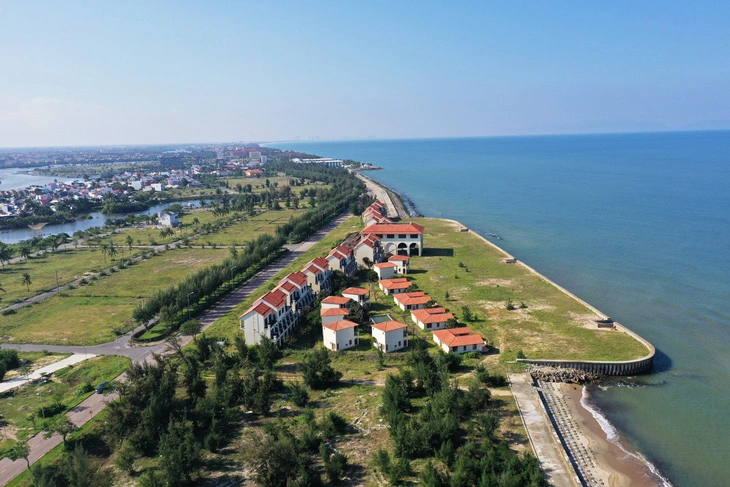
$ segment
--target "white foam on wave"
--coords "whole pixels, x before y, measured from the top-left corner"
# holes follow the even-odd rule
[[[613,426],[600,409],[589,401],[589,395],[586,386],[583,386],[580,403],[596,420],[606,435],[606,439],[617,446],[628,455],[642,463],[662,482],[662,487],[674,487],[669,480],[664,477],[655,465],[640,453],[628,450],[621,442],[618,430]]]

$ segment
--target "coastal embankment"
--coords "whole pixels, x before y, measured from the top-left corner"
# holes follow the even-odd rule
[[[365,183],[369,192],[375,196],[375,198],[385,204],[388,211],[388,218],[408,218],[409,214],[404,205],[400,197],[389,188],[382,185],[363,175],[358,172],[356,175],[359,179]]]

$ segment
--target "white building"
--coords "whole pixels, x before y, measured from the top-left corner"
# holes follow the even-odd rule
[[[341,320],[323,325],[323,336],[324,346],[329,349],[335,351],[348,349],[358,345],[359,341],[357,334],[357,323],[347,320]]]
[[[162,226],[169,227],[176,227],[179,225],[178,218],[178,213],[170,211],[163,211],[158,213],[158,218]]]
[[[379,280],[383,280],[391,278],[397,274],[397,265],[391,262],[382,262],[374,265],[373,268],[377,275]]]
[[[454,314],[446,312],[445,308],[441,307],[436,307],[413,310],[411,313],[411,318],[421,329],[428,330],[437,330],[446,328],[447,321],[450,319],[454,319]]]
[[[404,293],[411,285],[410,281],[405,278],[389,278],[391,279],[380,280],[379,285],[380,289],[387,295],[394,295]]]
[[[165,186],[164,183],[154,183],[149,186],[155,191],[163,191],[165,190]]]
[[[408,292],[397,294],[393,296],[397,305],[404,311],[410,311],[424,308],[426,304],[432,299],[421,291],[416,291],[414,292]]]
[[[353,252],[357,264],[361,266],[366,267],[364,258],[366,258],[372,263],[382,262],[384,254],[381,244],[380,239],[375,236],[369,235],[368,236],[362,237],[354,247]]]
[[[374,341],[373,346],[386,353],[398,350],[408,346],[408,340],[407,325],[396,321],[385,321],[387,322],[377,323],[372,325],[372,334]]]
[[[239,317],[240,328],[244,331],[245,342],[250,345],[255,345],[261,343],[261,337],[265,337],[274,341],[277,346],[281,346],[284,339],[290,335],[296,322],[296,316],[291,307],[287,306],[287,296],[284,292],[277,288],[255,301],[251,308]]]
[[[321,310],[339,308],[347,308],[348,304],[351,300],[349,298],[338,296],[329,296],[321,300]]]
[[[348,308],[331,308],[327,309],[321,309],[321,319],[323,325],[339,321],[344,319],[350,312]]]
[[[308,263],[303,270],[307,277],[309,283],[316,294],[328,294],[331,287],[331,270],[329,266],[329,262],[323,257],[318,257]]]
[[[345,245],[339,245],[339,246],[331,250],[328,254],[326,258],[332,270],[339,270],[348,276],[354,275],[357,270],[357,263],[353,254],[353,250],[349,247]]]
[[[374,235],[380,238],[385,253],[395,255],[421,255],[423,247],[423,239],[424,227],[414,223],[377,223],[368,226],[359,233],[362,235]]]
[[[364,288],[355,287],[351,287],[342,291],[342,296],[350,299],[357,303],[359,306],[364,306],[369,303],[369,291]]]
[[[408,273],[410,262],[410,257],[403,255],[394,255],[389,258],[388,262],[396,265],[396,273],[399,274],[404,275]]]
[[[466,327],[455,328],[440,330],[433,332],[433,338],[437,345],[443,350],[448,353],[454,353],[481,352],[484,347],[484,341],[482,337],[472,333],[470,328]]]

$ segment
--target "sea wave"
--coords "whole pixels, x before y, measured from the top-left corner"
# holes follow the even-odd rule
[[[596,420],[606,435],[606,439],[620,448],[626,454],[644,464],[656,477],[661,483],[663,487],[674,487],[668,479],[662,475],[656,466],[639,452],[629,450],[624,446],[620,440],[620,435],[618,431],[610,422],[600,409],[592,403],[586,386],[583,386],[580,403]]]

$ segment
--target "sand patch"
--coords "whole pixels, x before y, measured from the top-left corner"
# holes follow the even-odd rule
[[[599,329],[595,320],[597,318],[595,314],[591,314],[570,312],[569,316],[571,320],[583,327],[594,330]]]
[[[514,289],[520,289],[523,287],[517,283],[514,279],[509,279],[492,278],[483,280],[476,283],[476,285],[481,286],[506,287]]]

